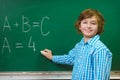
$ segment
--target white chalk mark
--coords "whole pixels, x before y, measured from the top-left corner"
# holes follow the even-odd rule
[[[22,16],[22,32],[29,32],[31,29],[31,25],[29,23],[29,19],[26,17]]]
[[[2,55],[4,53],[4,49],[7,48],[8,48],[9,53],[11,53],[11,49],[10,48],[9,43],[6,37],[4,39],[2,50]]]
[[[41,27],[40,31],[41,29],[41,33],[44,37],[45,36],[49,35],[50,32],[49,31],[45,33],[43,31],[43,23],[45,20],[45,19],[49,20],[49,17],[46,16],[42,18],[41,23]]]
[[[17,27],[20,25],[16,22],[14,25]]]
[[[28,47],[29,48],[33,48],[34,53],[36,51],[35,46],[35,42],[32,42],[32,35],[29,40]]]
[[[39,23],[40,24],[41,23],[37,22],[33,22],[33,27],[40,27]]]
[[[16,48],[24,48],[22,44],[23,43],[16,43]]]
[[[4,24],[3,29],[3,33],[6,27],[7,28],[8,28],[10,32],[11,30],[11,29],[7,16],[5,16]]]

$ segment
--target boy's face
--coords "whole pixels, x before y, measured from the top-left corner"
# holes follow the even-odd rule
[[[85,19],[82,20],[79,26],[79,28],[81,31],[84,37],[89,38],[90,38],[96,35],[98,31],[98,24],[97,20],[95,16],[93,16],[93,17]]]

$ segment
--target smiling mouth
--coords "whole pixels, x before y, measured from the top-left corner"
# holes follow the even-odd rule
[[[92,30],[85,29],[87,30],[84,31],[88,33],[92,32]]]

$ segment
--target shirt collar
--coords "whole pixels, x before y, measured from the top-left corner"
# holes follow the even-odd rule
[[[99,35],[95,35],[95,36],[91,38],[91,39],[84,43],[84,37],[81,41],[84,45],[89,44],[90,45],[94,45],[95,42],[99,40],[100,36]]]

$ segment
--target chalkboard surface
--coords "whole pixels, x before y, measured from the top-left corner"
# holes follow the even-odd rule
[[[95,0],[97,1],[89,0],[0,0],[0,71],[67,71],[72,69],[72,67],[71,66],[61,65],[56,64],[50,61],[45,58],[40,54],[40,50],[47,48],[52,50],[54,55],[58,55],[67,54],[69,50],[73,48],[76,43],[82,38],[82,35],[78,34],[75,28],[74,29],[74,24],[77,19],[78,16],[82,10],[89,8],[97,9],[98,10],[102,13],[105,18],[106,23],[105,26],[105,31],[101,36],[101,40],[106,44],[113,54],[113,57],[112,70],[120,70],[120,46],[119,48],[120,42],[119,32],[120,28],[120,1],[118,0]]]

